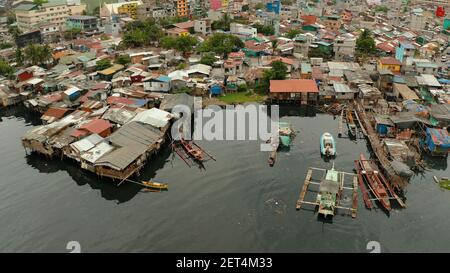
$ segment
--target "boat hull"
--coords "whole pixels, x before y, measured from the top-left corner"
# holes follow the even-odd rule
[[[320,150],[322,155],[325,156],[335,156],[336,154],[336,148],[335,141],[333,137],[330,133],[325,133],[321,136],[320,141]],[[328,144],[327,143],[331,144],[331,147],[326,145]]]
[[[365,176],[366,180],[370,187],[372,192],[380,203],[387,211],[391,211],[391,206],[387,189],[386,189],[378,175],[378,172],[375,167],[376,166],[372,166],[372,162],[368,161],[361,153],[359,163],[362,170],[362,174]]]

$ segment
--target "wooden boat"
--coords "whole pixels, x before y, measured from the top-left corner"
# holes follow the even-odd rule
[[[322,155],[327,156],[335,156],[336,154],[336,150],[335,141],[333,137],[330,133],[326,132],[321,136],[320,141],[320,150]]]
[[[347,123],[349,130],[350,134],[352,137],[356,137],[357,135],[357,128],[353,118],[352,111],[352,110],[347,109],[346,113],[346,117]]]
[[[153,188],[163,190],[168,190],[168,185],[167,183],[163,183],[150,181],[141,181],[143,182],[141,183],[150,188]]]
[[[184,140],[183,137],[180,141],[181,144],[184,149],[188,155],[192,157],[195,160],[201,162],[204,160],[204,156],[203,152],[198,146],[194,145],[191,142]]]
[[[379,176],[378,177],[378,172],[371,162],[369,161],[361,154],[359,162],[362,170],[362,174],[366,177],[366,180],[372,192],[380,203],[387,211],[391,211],[390,197],[387,190],[383,184]]]
[[[280,142],[278,138],[271,137],[269,140],[270,144],[271,144],[272,150],[270,153],[268,161],[269,165],[272,167],[275,163],[277,155],[277,151],[279,147],[279,144]]]
[[[325,216],[323,217],[331,216],[331,217],[335,215],[335,209],[337,205],[337,198],[340,186],[339,183],[339,172],[335,170],[333,165],[332,169],[328,170],[327,171],[325,176],[320,183],[319,188],[319,192],[316,201],[319,205],[318,214]]]

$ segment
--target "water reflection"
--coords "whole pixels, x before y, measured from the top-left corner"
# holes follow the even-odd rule
[[[26,156],[26,160],[27,164],[38,170],[42,173],[54,173],[60,171],[66,171],[75,182],[77,185],[82,186],[88,185],[95,190],[100,190],[102,197],[107,200],[116,200],[118,204],[129,201],[137,195],[142,190],[142,186],[132,183],[122,183],[119,187],[118,185],[119,181],[106,178],[102,178],[86,170],[81,169],[78,163],[72,160],[66,159],[61,160],[57,159],[45,159],[37,154],[33,153]],[[129,179],[139,181],[144,180],[150,180],[156,176],[157,170],[162,169],[168,161],[171,151],[167,144],[165,145],[158,154],[151,158],[143,168],[144,172],[139,176],[134,176]]]

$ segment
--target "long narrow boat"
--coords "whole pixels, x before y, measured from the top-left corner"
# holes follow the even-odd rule
[[[199,162],[202,162],[204,159],[204,155],[202,150],[188,141],[182,138],[180,141],[181,144],[185,150],[187,154],[193,158],[195,160]]]
[[[365,156],[361,154],[360,157],[360,164],[363,174],[366,178],[367,183],[368,183],[371,190],[377,199],[380,203],[387,211],[391,211],[390,197],[385,187],[379,177],[378,172],[375,168],[370,161],[366,160]]]
[[[352,137],[356,137],[357,135],[357,128],[355,123],[353,117],[352,113],[353,111],[349,109],[347,109],[346,112],[346,117],[347,123],[349,130],[350,134]]]
[[[153,188],[163,190],[168,190],[168,185],[167,183],[163,183],[150,181],[141,181],[143,182],[141,183],[150,188]]]

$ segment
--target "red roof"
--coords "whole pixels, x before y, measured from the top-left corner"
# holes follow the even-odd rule
[[[131,105],[135,103],[135,101],[122,97],[117,97],[111,96],[107,98],[107,103],[110,104],[120,104]]]
[[[188,21],[179,23],[172,24],[178,28],[182,29],[186,29],[193,28],[194,26],[194,21]]]
[[[316,23],[317,19],[317,17],[313,15],[302,15],[301,18],[301,20],[305,21],[303,23],[303,25],[311,25],[315,23]]]
[[[301,93],[305,92],[312,93],[318,93],[319,91],[317,85],[315,81],[310,79],[292,79],[288,80],[270,80],[270,92],[273,93]]]
[[[396,59],[392,57],[384,57],[380,58],[380,63],[384,65],[401,65],[401,62]]]
[[[61,118],[71,109],[63,108],[50,108],[42,115],[45,116],[54,117],[59,119],[60,118]]]
[[[100,134],[111,127],[112,127],[111,123],[109,121],[101,119],[95,119],[90,122],[80,127],[80,129],[84,129],[87,130],[92,133]]]

